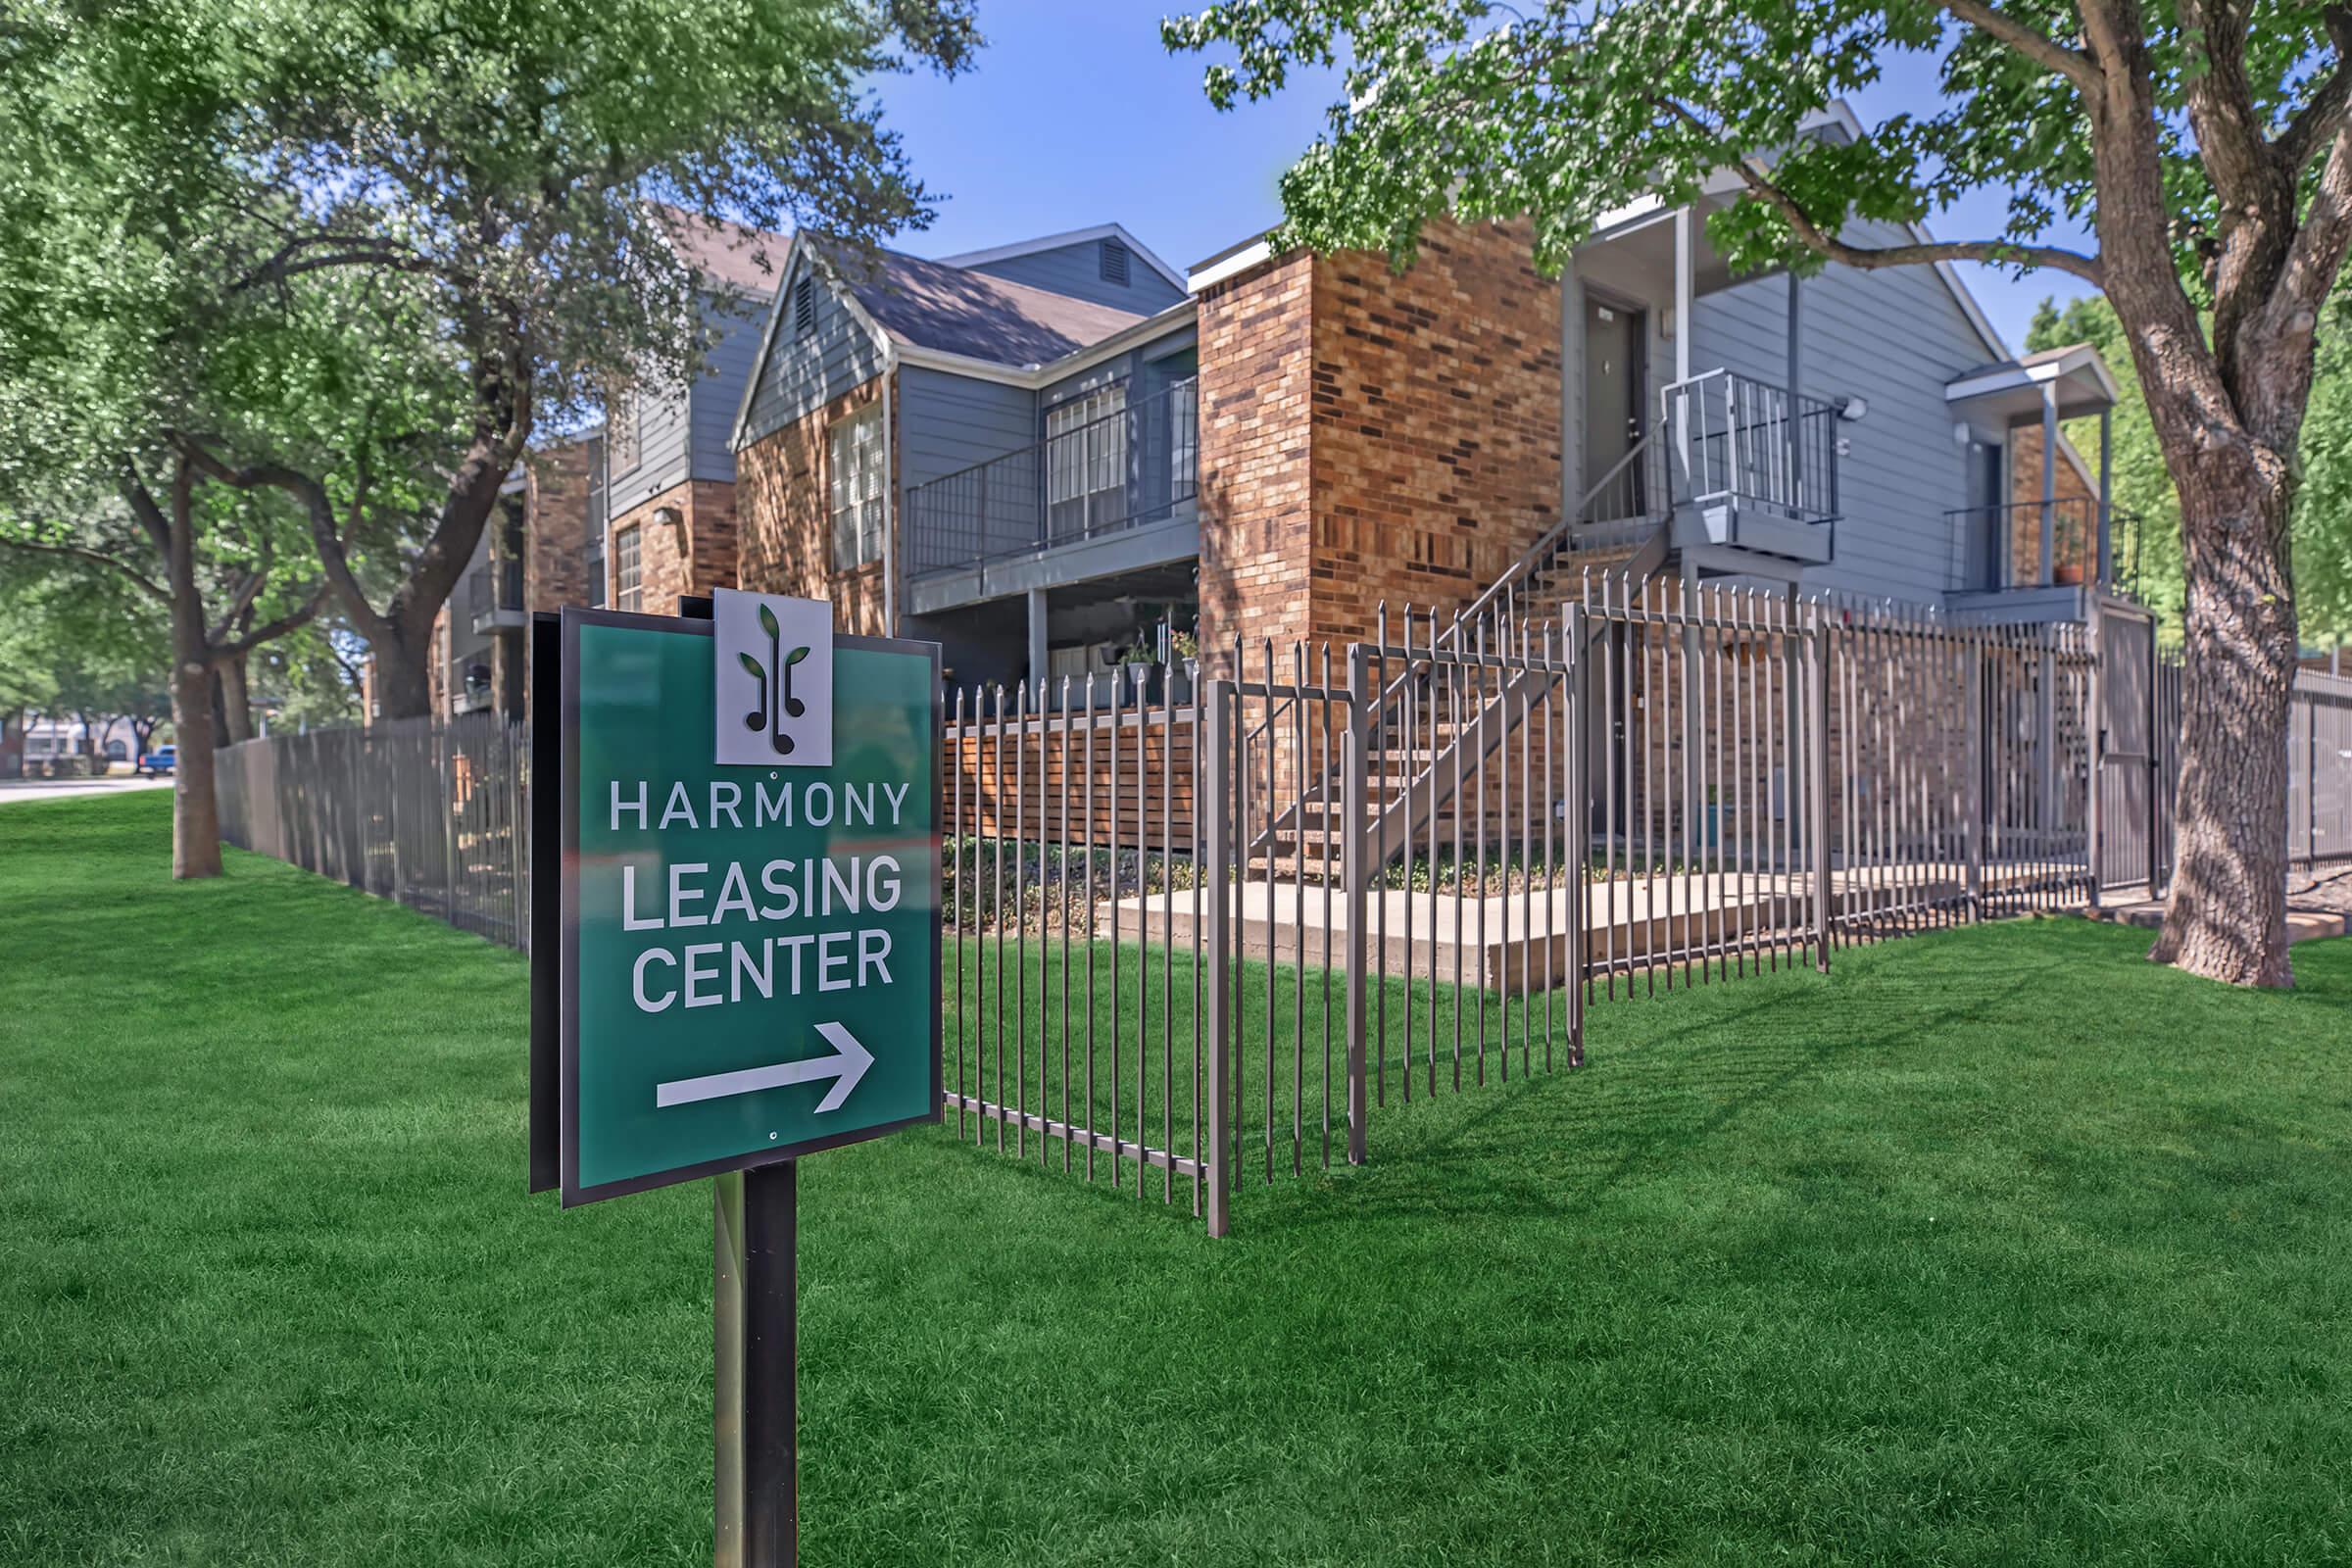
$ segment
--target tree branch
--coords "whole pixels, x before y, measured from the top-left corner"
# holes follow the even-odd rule
[[[120,484],[126,504],[147,534],[158,555],[169,563],[172,551],[171,526],[157,503],[132,465],[125,461]]]
[[[386,619],[406,624],[416,610],[443,605],[468,561],[506,481],[527,445],[531,422],[532,382],[518,322],[508,321],[495,350],[483,341],[492,333],[478,329],[471,335],[475,408],[473,439],[451,477],[439,519],[388,609]]]
[[[0,547],[60,558],[75,560],[108,567],[125,578],[141,591],[168,607],[171,602],[169,594],[148,576],[115,558],[83,546],[43,543],[0,535]]]
[[[2345,122],[2347,109],[2352,107],[2352,7],[2332,3],[2322,10],[2323,23],[2336,53],[2336,66],[2275,141],[2272,148],[2290,172],[2299,172],[2332,138]]]
[[[322,485],[309,475],[282,465],[268,463],[233,468],[187,434],[174,432],[171,440],[210,478],[237,489],[271,487],[289,494],[303,507],[329,586],[344,600],[363,633],[374,640],[384,621],[369,603],[349,563],[330,501]]]
[[[2088,98],[2094,98],[2102,87],[2102,71],[2087,53],[2062,45],[2034,28],[2001,13],[1984,0],[1939,0],[1944,10],[2019,54],[2055,73],[2065,75]]]
[[[255,567],[248,572],[233,596],[229,608],[216,622],[207,641],[217,643],[227,636],[231,627],[250,610],[268,581],[273,568],[273,549],[269,535],[266,531],[262,536],[258,548],[259,560]]]
[[[2230,229],[2245,217],[2269,217],[2282,206],[2292,208],[2293,182],[2280,169],[2263,135],[2245,70],[2244,40],[2241,20],[2230,15],[2229,0],[2180,0],[2180,19],[2184,32],[2202,41],[2203,68],[2186,72],[2186,107],[2199,151],[2220,204],[2225,244]]]
[[[2268,378],[2262,402],[2246,411],[2247,423],[2264,439],[2284,446],[2300,426],[2312,365],[2309,339],[2317,330],[2318,315],[2352,249],[2352,123],[2339,125],[2308,207],[2266,300],[2261,304],[2252,328],[2270,342],[2293,344],[2300,374]]]
[[[331,591],[330,585],[322,579],[300,607],[248,632],[231,642],[216,644],[214,651],[217,658],[234,658],[250,652],[261,644],[297,630],[314,619],[325,606]]]
[[[1751,193],[1779,212],[1800,243],[1835,263],[1865,270],[1954,261],[2053,268],[2074,273],[2098,286],[2103,279],[2099,259],[2060,247],[1997,241],[1936,241],[1887,246],[1854,246],[1822,227],[1788,191],[1760,172],[1746,159],[1736,159],[1732,166]],[[1661,98],[1654,101],[1704,134],[1714,134],[1690,109],[1674,100]]]
[[[247,573],[233,597],[229,610],[215,622],[208,635],[208,642],[217,644],[226,637],[237,619],[250,610],[268,580],[269,570],[265,567]]]
[[[237,293],[306,273],[350,265],[361,265],[413,273],[427,273],[436,270],[433,260],[399,242],[366,234],[341,234],[331,232],[303,235],[286,241],[279,249],[228,285],[230,293]]]

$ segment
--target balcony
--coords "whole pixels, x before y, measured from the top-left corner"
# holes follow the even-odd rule
[[[496,631],[521,629],[527,622],[523,592],[522,563],[510,560],[493,560],[469,573],[466,581],[466,604],[471,630],[477,635]]]
[[[2133,571],[2113,551],[2111,529],[2122,514],[2109,509],[2103,521],[2101,501],[2091,496],[2076,495],[1954,510],[1946,514],[1952,552],[1946,580],[1953,611],[2002,618],[2079,618],[2086,590],[2130,593]]]
[[[1674,513],[1672,542],[1679,549],[1713,547],[1771,557],[1806,565],[1827,564],[1834,556],[1838,467],[1838,409],[1834,405],[1719,368],[1665,388],[1660,435]]]
[[[491,653],[486,647],[449,660],[445,667],[444,679],[450,712],[458,713],[490,710],[494,701],[494,678]]]
[[[1050,434],[1039,442],[907,490],[906,500],[906,562],[912,609],[918,611],[1127,569],[1199,552],[1194,510],[1198,479],[1197,380],[1188,377],[1155,394]]]

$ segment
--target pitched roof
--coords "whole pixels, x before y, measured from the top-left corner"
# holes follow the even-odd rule
[[[844,282],[874,321],[900,343],[1014,367],[1038,366],[1072,354],[1143,320],[1146,317],[1014,282],[948,264],[886,251],[877,253],[870,268],[853,257],[838,264]]]
[[[1102,239],[1116,239],[1149,268],[1180,291],[1186,287],[1185,275],[1162,260],[1117,222],[1110,222],[1008,243],[940,258],[948,265],[975,268],[997,261],[1012,259]]]
[[[765,298],[775,289],[789,246],[789,237],[708,218],[671,207],[656,207],[656,215],[667,230],[678,255],[709,284]]]

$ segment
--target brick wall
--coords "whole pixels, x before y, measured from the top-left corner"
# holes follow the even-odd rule
[[[647,613],[673,614],[681,595],[710,593],[713,587],[737,587],[739,553],[735,484],[720,481],[697,480],[670,488],[612,517],[613,533],[634,525],[640,529],[641,611]],[[607,602],[616,605],[616,585],[610,579],[615,564],[609,550]],[[656,514],[673,508],[682,519],[676,526],[657,520]]]
[[[833,400],[823,408],[758,439],[736,455],[742,515],[740,584],[745,589],[832,601],[840,633],[885,635],[883,564],[876,562],[845,571],[832,570],[828,430],[833,423],[871,405],[882,393],[879,375]]]
[[[2040,524],[2038,508],[2029,505],[2040,501],[2043,432],[2038,421],[2009,429],[2011,523],[2010,544],[2012,581],[2032,582],[2039,578]],[[2062,452],[2054,466],[2056,498],[2087,503],[2068,508],[2057,515],[2059,533],[2053,552],[2054,568],[2073,561],[2084,565],[2084,581],[2095,566],[2095,490]],[[2069,534],[2080,520],[2080,539]]]
[[[1318,262],[1314,318],[1312,592],[1313,636],[1343,642],[1374,631],[1381,603],[1458,609],[1491,585],[1561,515],[1561,286],[1535,271],[1528,224],[1432,224],[1411,269],[1399,276],[1382,256],[1356,252]]]
[[[526,464],[524,605],[531,611],[550,611],[586,604],[589,550],[589,463],[593,444],[583,441],[533,453]]]
[[[1434,223],[1413,268],[1400,276],[1377,254],[1280,258],[1205,291],[1200,304],[1201,602],[1204,651],[1229,647],[1232,637],[1348,641],[1373,630],[1379,607],[1462,608],[1561,515],[1560,286],[1532,268],[1527,225]]]
[[[1311,459],[1312,318],[1317,263],[1298,254],[1211,287],[1200,301],[1198,409],[1201,548],[1199,576],[1201,647],[1209,670],[1222,674],[1233,638],[1291,640],[1309,633],[1307,539]]]

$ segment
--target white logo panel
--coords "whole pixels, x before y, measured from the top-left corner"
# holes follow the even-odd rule
[[[830,603],[718,588],[713,594],[714,693],[714,762],[724,765],[829,767],[833,760],[833,620]]]

